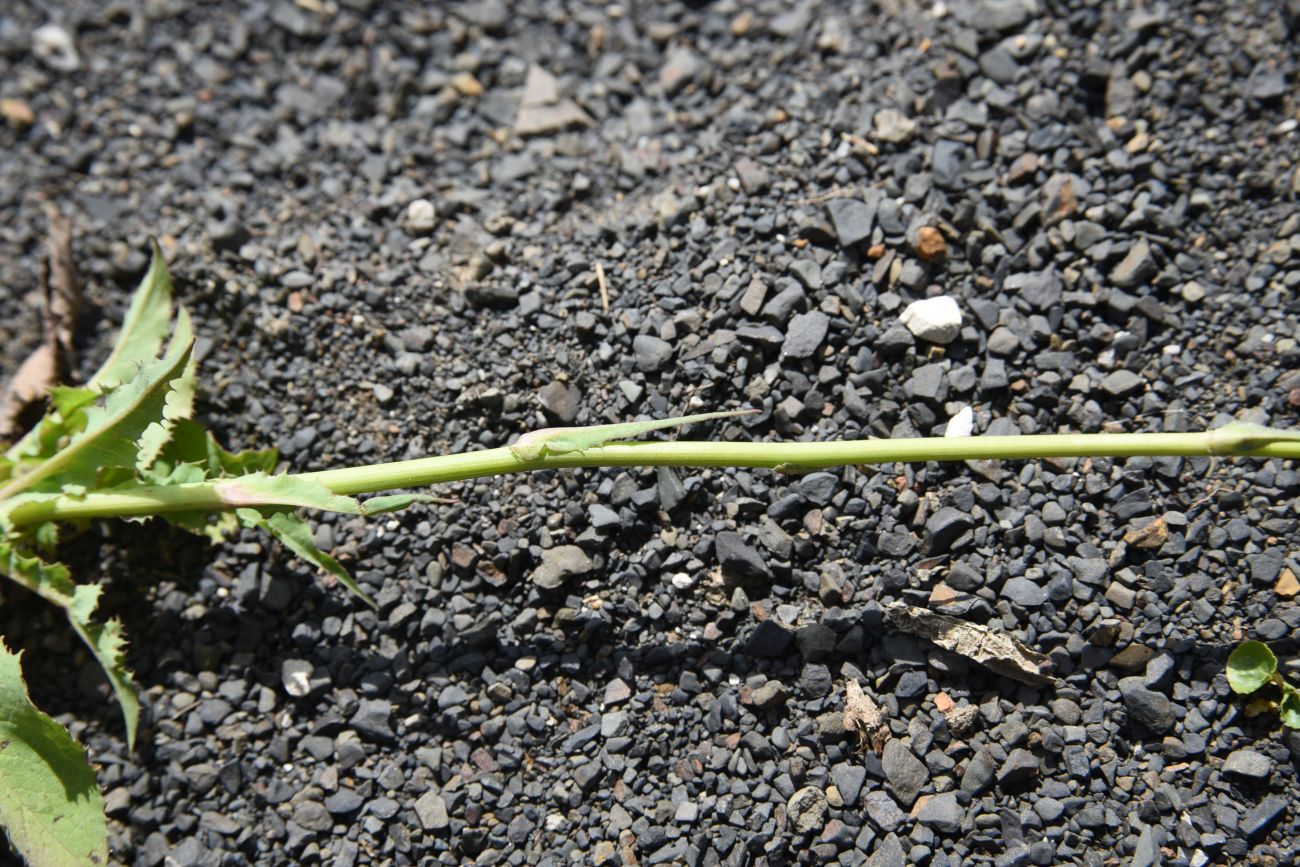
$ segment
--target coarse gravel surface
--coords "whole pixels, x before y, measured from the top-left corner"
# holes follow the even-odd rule
[[[10,374],[38,339],[37,273],[47,201],[71,214],[92,308],[81,324],[85,368],[107,347],[156,233],[200,333],[203,419],[233,447],[280,446],[286,469],[305,470],[497,446],[534,427],[756,406],[761,413],[688,431],[690,437],[816,439],[937,434],[966,406],[974,433],[1191,430],[1236,419],[1295,428],[1300,401],[1297,2],[1087,2],[1004,0],[605,3],[595,0],[6,2],[0,19],[0,371]],[[787,476],[758,471],[571,470],[447,485],[455,506],[421,506],[371,521],[325,515],[315,534],[380,601],[375,613],[253,532],[214,548],[159,527],[109,523],[81,535],[68,554],[82,576],[108,578],[105,608],[125,619],[148,720],[130,754],[107,688],[52,609],[6,587],[0,635],[27,650],[35,697],[87,744],[107,796],[113,859],[126,865],[449,864],[1292,864],[1300,857],[1299,742],[1269,712],[1251,719],[1223,676],[1226,654],[1245,636],[1268,641],[1297,680],[1300,473],[1289,463],[1167,458],[889,466]],[[1061,685],[1029,688],[885,626],[883,608],[903,601],[1008,630],[1049,657]],[[889,713],[880,756],[844,732],[845,684],[854,679]]]

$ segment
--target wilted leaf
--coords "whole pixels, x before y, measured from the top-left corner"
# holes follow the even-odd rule
[[[46,257],[42,265],[41,280],[43,341],[26,359],[0,393],[0,438],[8,439],[32,424],[34,420],[23,421],[24,412],[45,398],[51,389],[58,385],[71,365],[75,322],[82,303],[82,289],[71,248],[72,230],[70,222],[51,205],[48,210],[50,224]]]
[[[25,428],[23,417],[25,411],[43,399],[60,378],[60,368],[55,347],[50,342],[43,342],[28,355],[0,394],[0,437],[7,440]]]
[[[0,822],[15,850],[33,867],[66,867],[107,864],[107,830],[103,803],[94,773],[82,748],[72,740],[67,731],[31,703],[22,676],[20,654],[12,654],[0,641]]]
[[[886,617],[895,628],[925,639],[943,648],[983,665],[998,674],[1035,686],[1053,686],[1057,684],[1056,678],[1044,673],[1043,668],[1048,662],[1047,657],[1029,648],[1019,641],[1007,634],[922,608],[900,604],[888,606],[885,610]]]
[[[1260,642],[1251,640],[1243,642],[1229,655],[1227,662],[1227,678],[1232,689],[1239,694],[1250,694],[1259,689],[1270,681],[1277,669],[1277,659],[1268,646]]]
[[[133,296],[115,345],[109,357],[91,379],[88,385],[101,389],[114,388],[135,378],[137,369],[142,365],[156,359],[169,332],[171,317],[171,281],[161,250],[156,241],[152,241],[152,258],[150,267]]]
[[[75,324],[83,303],[82,283],[72,250],[72,223],[51,203],[46,209],[49,222],[46,262],[48,273],[44,290],[45,301],[44,312],[46,333],[65,354],[63,361],[70,361],[75,333]]]
[[[421,494],[397,494],[371,497],[361,503],[362,514],[369,516],[374,516],[404,509],[417,502],[426,503],[449,503],[455,501],[434,496]]]
[[[371,597],[363,591],[347,572],[333,557],[317,549],[311,530],[302,519],[290,512],[278,511],[264,513],[254,509],[240,508],[236,513],[241,521],[247,526],[263,529],[271,534],[301,558],[330,573],[352,592],[373,608],[378,607]]]
[[[1263,714],[1272,712],[1278,709],[1279,705],[1277,701],[1271,698],[1259,698],[1249,701],[1244,705],[1243,710],[1247,717],[1252,718]]]

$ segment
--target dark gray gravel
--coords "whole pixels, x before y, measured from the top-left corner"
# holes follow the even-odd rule
[[[859,3],[325,2],[18,4],[0,9],[0,153],[0,367],[8,374],[37,340],[36,275],[45,199],[72,213],[92,308],[81,329],[87,369],[108,344],[156,232],[200,331],[203,418],[232,446],[278,445],[295,471],[500,445],[532,427],[746,406],[762,413],[688,435],[802,439],[941,434],[962,407],[972,407],[975,433],[1193,429],[1233,419],[1295,427],[1300,393],[1296,3],[1081,4],[1042,0]],[[458,502],[369,521],[326,516],[316,532],[381,603],[372,613],[252,533],[214,549],[149,526],[96,527],[68,549],[74,568],[112,581],[104,606],[125,619],[149,720],[132,755],[97,676],[65,677],[75,641],[40,602],[7,589],[0,635],[30,649],[35,695],[88,745],[108,796],[115,859],[128,864],[1034,864],[1287,864],[1299,857],[1295,740],[1269,715],[1248,717],[1222,675],[1227,652],[1244,636],[1268,639],[1295,679],[1300,473],[1282,461],[1100,460],[845,469],[799,477],[759,472],[617,470],[555,473],[450,486]],[[882,627],[881,605],[901,600],[1010,630],[1050,658],[1061,687],[1032,690]],[[853,678],[887,710],[891,737],[879,758],[844,729],[844,683]]]

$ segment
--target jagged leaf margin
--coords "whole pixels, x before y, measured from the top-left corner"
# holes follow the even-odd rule
[[[197,382],[197,361],[192,350],[179,377],[171,381],[164,400],[161,419],[153,422],[140,435],[135,467],[141,471],[150,469],[172,437],[175,426],[179,421],[190,418],[193,414]],[[178,314],[171,347],[193,344],[194,338],[192,324],[188,313],[182,308]],[[169,355],[175,350],[169,347]]]
[[[124,657],[125,641],[120,622],[94,623],[91,618],[103,588],[98,584],[75,585],[65,564],[45,561],[24,552],[10,539],[0,540],[0,572],[50,602],[64,609],[72,626],[99,663],[113,688],[123,716],[129,746],[133,747],[139,719],[139,701]]]
[[[31,703],[22,674],[21,654],[11,653],[0,640],[0,821],[12,845],[31,867],[78,867],[107,864],[107,829],[103,802],[94,772],[84,752],[65,729]]]
[[[95,488],[101,469],[116,467],[134,467],[139,450],[138,440],[148,427],[162,417],[172,382],[180,377],[190,360],[193,339],[175,345],[164,358],[144,365],[134,379],[109,393],[102,404],[86,410],[85,428],[70,439],[67,445],[26,474],[15,479],[0,491],[0,500],[27,490],[52,491],[71,483]]]
[[[374,609],[378,607],[374,600],[361,588],[344,568],[330,555],[317,549],[310,526],[302,519],[290,511],[264,509],[240,508],[235,513],[247,527],[262,529],[270,534],[301,558],[328,572],[336,578],[349,590]]]
[[[169,334],[172,312],[172,285],[164,257],[156,240],[151,239],[152,254],[150,267],[133,295],[116,342],[109,357],[92,377],[87,385],[100,390],[111,389],[130,381],[140,366],[156,358]]]

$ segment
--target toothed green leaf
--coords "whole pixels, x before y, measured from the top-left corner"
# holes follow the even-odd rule
[[[86,427],[55,454],[0,490],[0,499],[25,490],[51,491],[68,484],[79,484],[96,488],[103,468],[135,466],[138,450],[137,441],[151,424],[162,417],[172,382],[181,376],[190,359],[192,340],[177,345],[162,359],[143,365],[134,379],[110,392],[102,404],[86,410]]]
[[[303,507],[350,514],[361,514],[360,506],[354,498],[335,494],[322,484],[306,477],[283,475],[269,475],[259,472],[223,480],[215,486],[218,495],[228,507]]]
[[[207,538],[214,544],[221,543],[230,537],[239,527],[239,520],[230,512],[181,511],[168,513],[159,516],[171,524],[190,533]]]
[[[138,699],[131,684],[130,672],[125,668],[122,652],[125,645],[120,625],[114,621],[104,624],[91,623],[91,619],[101,592],[101,584],[76,585],[71,579],[68,569],[63,564],[46,562],[21,550],[9,541],[0,541],[0,571],[23,586],[64,609],[72,625],[100,664],[113,687],[126,724],[128,744],[133,745],[139,713]]]
[[[64,389],[60,387],[53,390],[54,401],[44,417],[20,440],[6,451],[4,459],[12,465],[0,475],[6,480],[23,475],[57,452],[75,435],[84,430],[86,408],[95,401],[96,395],[84,389]]]
[[[242,508],[237,510],[238,517],[246,526],[264,529],[301,558],[330,573],[352,592],[373,608],[377,608],[376,603],[360,587],[333,557],[317,549],[311,530],[302,519],[290,512],[284,511],[261,512],[255,509]]]
[[[50,408],[64,419],[68,419],[78,410],[91,405],[101,396],[101,392],[89,388],[68,386],[54,386],[49,390]]]
[[[126,642],[121,623],[115,619],[102,623],[90,622],[102,585],[78,585],[74,606],[68,610],[69,619],[73,627],[99,663],[112,687],[123,716],[129,750],[133,749],[139,716],[139,702],[130,673],[125,664]]]
[[[56,386],[50,390],[51,405],[63,419],[70,419],[76,411],[93,404],[100,394],[94,389],[62,386]]]
[[[103,389],[114,388],[133,379],[139,367],[157,357],[168,335],[171,318],[171,304],[172,288],[169,274],[160,247],[153,240],[151,266],[133,296],[115,345],[110,355],[88,384]]]
[[[60,538],[59,525],[53,522],[46,522],[36,526],[32,533],[32,539],[37,548],[46,553],[53,553],[56,549]]]
[[[71,580],[69,570],[61,563],[48,563],[24,551],[8,540],[0,540],[0,572],[45,599],[66,608],[72,604],[76,586]]]
[[[56,452],[64,440],[81,431],[85,423],[84,409],[93,403],[99,395],[94,389],[62,386],[56,386],[50,389],[50,407],[44,417],[22,438],[6,450],[5,456],[8,461],[29,463],[33,460],[48,457]],[[0,473],[0,477],[7,478],[15,473]]]
[[[99,598],[102,592],[102,584],[93,584],[77,585],[70,601],[66,606],[66,611],[69,617],[74,623],[83,624],[89,623],[92,615],[97,607]]]
[[[172,381],[164,399],[162,418],[150,424],[141,435],[135,462],[136,469],[149,470],[171,438],[176,423],[183,419],[189,419],[193,412],[196,384],[196,360],[191,351],[181,375]],[[183,308],[178,315],[169,354],[177,347],[191,345],[194,339],[192,325],[188,314]]]
[[[80,867],[107,864],[107,828],[103,803],[94,773],[82,748],[73,740],[65,729],[31,703],[22,674],[20,654],[11,653],[0,641],[0,823],[17,853],[32,867]]]
[[[262,450],[248,450],[241,452],[231,452],[222,447],[211,433],[197,423],[189,419],[182,419],[175,423],[170,441],[162,452],[161,460],[171,465],[186,463],[198,464],[204,467],[211,479],[225,475],[240,476],[257,472],[270,473],[274,471],[279,459],[278,451],[273,448]]]

